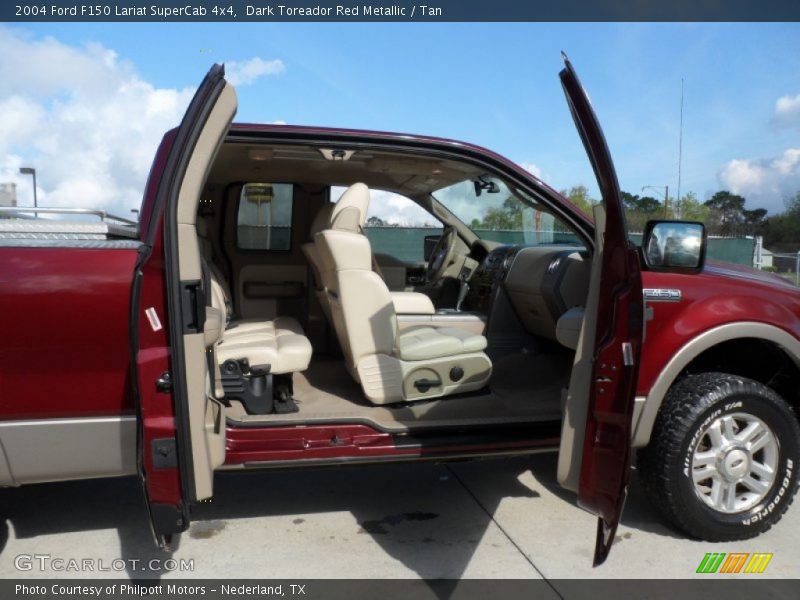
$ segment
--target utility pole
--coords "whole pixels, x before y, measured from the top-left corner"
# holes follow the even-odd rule
[[[679,144],[678,167],[678,178],[677,193],[678,209],[675,216],[679,219],[681,218],[681,209],[680,202],[681,198],[680,194],[681,190],[682,152],[682,140],[683,118],[684,94],[684,79],[682,76],[681,81],[680,117],[679,134]]]

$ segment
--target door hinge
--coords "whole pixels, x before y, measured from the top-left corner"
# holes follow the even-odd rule
[[[175,438],[160,438],[158,439],[153,439],[151,443],[153,467],[157,469],[173,468],[177,468],[178,464],[177,461],[176,442]]]
[[[171,373],[168,371],[164,371],[159,377],[156,382],[156,388],[157,392],[164,393],[170,393],[173,387]]]

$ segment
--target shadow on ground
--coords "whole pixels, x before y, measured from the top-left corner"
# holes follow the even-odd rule
[[[325,543],[345,548],[354,536],[370,536],[382,551],[422,578],[460,578],[490,527],[500,543],[515,532],[498,532],[491,517],[504,498],[527,498],[535,504],[545,490],[555,493],[566,505],[575,506],[575,496],[559,488],[555,480],[556,454],[528,457],[446,465],[426,463],[304,470],[217,474],[214,502],[201,504],[193,510],[193,525],[183,536],[183,544],[212,544],[226,538],[225,527],[239,519],[259,517],[284,517],[280,524],[300,531],[302,544],[319,545],[320,529],[307,521],[333,513],[350,513],[341,528],[327,529]],[[135,477],[36,485],[0,491],[0,508],[4,519],[0,534],[1,550],[5,550],[11,526],[17,541],[61,533],[117,529],[121,550],[119,558],[146,560],[169,557],[153,544],[139,482]],[[626,526],[663,535],[674,535],[662,525],[644,500],[638,485],[634,485],[624,518]],[[277,521],[255,522],[251,535],[262,536],[265,543],[280,544],[284,531],[270,530]],[[338,562],[339,577],[368,576],[350,569],[357,557],[343,555],[328,558]],[[515,567],[532,578],[540,575],[528,558],[520,555]],[[479,498],[464,481],[475,477],[476,470],[467,479],[460,474],[476,469],[482,481]],[[158,571],[129,569],[128,577],[158,579]],[[534,484],[521,483],[521,476],[531,470],[535,476]],[[221,552],[236,555],[237,547],[226,547]],[[239,550],[245,552],[247,540],[243,540]]]

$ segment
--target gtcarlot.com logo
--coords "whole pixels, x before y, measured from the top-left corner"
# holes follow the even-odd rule
[[[20,554],[15,557],[14,562],[15,568],[20,571],[87,572],[154,571],[194,571],[194,559],[151,559],[145,560],[133,558],[113,558],[115,559],[62,557],[45,554]]]
[[[764,572],[773,557],[773,553],[706,553],[704,557],[697,568],[696,572],[703,574],[737,574],[741,573],[750,574],[759,574]]]

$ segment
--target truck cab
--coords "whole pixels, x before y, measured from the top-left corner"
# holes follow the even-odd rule
[[[215,471],[558,452],[558,481],[598,518],[594,564],[603,563],[611,547],[630,478],[633,447],[640,447],[654,497],[668,484],[676,502],[662,502],[662,512],[684,531],[713,540],[759,532],[761,524],[778,519],[796,486],[797,421],[785,418],[796,398],[800,294],[784,288],[768,308],[754,309],[753,292],[705,263],[703,224],[662,222],[650,224],[640,250],[629,241],[614,165],[596,116],[567,58],[560,81],[602,194],[592,220],[540,180],[503,157],[477,146],[422,136],[322,128],[233,124],[237,98],[220,65],[210,69],[179,126],[165,135],[153,163],[137,225],[101,214],[106,232],[97,238],[0,237],[5,270],[0,307],[17,317],[3,346],[2,484],[138,473],[147,496],[153,533],[164,548],[189,525],[192,504],[212,498]],[[415,211],[421,227],[388,227],[370,208],[382,202]],[[752,370],[731,358],[749,339],[765,346],[777,359]],[[697,396],[686,432],[669,426],[689,387]],[[740,409],[716,414],[720,386]],[[36,440],[50,440],[34,460],[28,450]],[[779,474],[787,465],[795,487],[783,488]],[[673,516],[688,506],[696,510],[690,518]],[[492,225],[510,221],[508,231]]]

